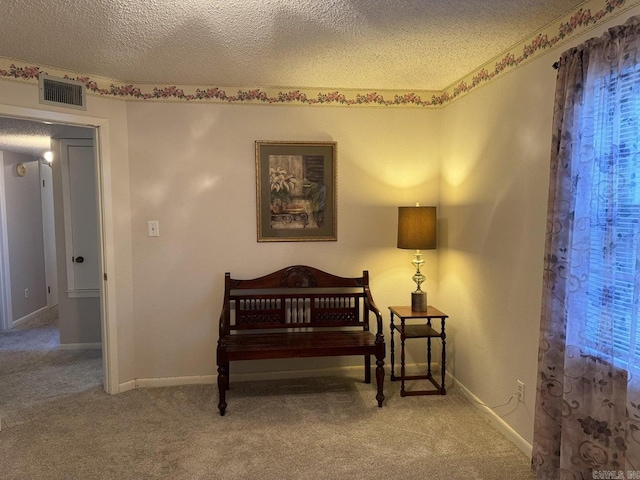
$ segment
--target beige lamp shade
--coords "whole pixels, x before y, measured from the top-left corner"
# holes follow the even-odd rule
[[[427,206],[398,207],[398,227],[397,248],[417,250],[435,249],[437,236],[436,207]]]

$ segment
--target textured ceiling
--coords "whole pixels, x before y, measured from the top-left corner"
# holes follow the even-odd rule
[[[2,0],[0,4],[0,56],[43,66],[135,84],[316,88],[440,91],[446,88],[555,20],[578,9],[584,0],[197,0]],[[40,157],[48,147],[48,138],[60,134],[60,126],[0,118],[0,148]]]
[[[583,0],[188,0],[2,0],[0,19],[0,55],[80,73],[135,83],[229,86],[353,88],[375,89],[442,90],[552,21],[575,9]]]
[[[4,117],[0,117],[0,151],[6,150],[36,157],[41,158],[45,152],[51,149],[51,138],[92,138],[92,129],[83,127],[78,127],[54,124],[49,123]]]

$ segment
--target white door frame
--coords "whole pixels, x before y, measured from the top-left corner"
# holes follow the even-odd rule
[[[100,243],[102,288],[101,303],[101,316],[104,390],[109,394],[119,393],[119,385],[117,343],[115,268],[111,173],[111,164],[109,142],[109,123],[107,119],[4,105],[0,104],[0,115],[28,120],[43,121],[94,128],[97,163],[96,167],[97,180],[98,224]],[[7,266],[8,256],[2,248],[2,235],[6,235],[6,214],[4,227],[0,227],[0,253],[4,258],[1,265]],[[0,208],[0,223],[2,219],[2,208]],[[3,272],[0,272],[1,281]]]
[[[12,325],[12,308],[10,274],[10,270],[8,248],[8,240],[5,190],[4,173],[3,152],[0,151],[0,331],[9,330]]]

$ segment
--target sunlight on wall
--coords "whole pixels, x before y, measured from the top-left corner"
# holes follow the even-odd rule
[[[448,187],[459,187],[466,181],[476,165],[480,160],[479,156],[469,155],[452,156],[443,161],[442,176]],[[465,192],[464,188],[458,191]]]
[[[484,167],[483,161],[490,153],[493,146],[491,142],[493,141],[492,130],[498,120],[496,118],[484,115],[482,128],[477,126],[478,121],[473,119],[468,124],[464,122],[456,124],[451,130],[451,138],[463,137],[465,141],[447,143],[442,155],[441,177],[443,181],[445,189],[458,197],[451,202],[455,203],[466,202],[475,190],[464,184],[475,184],[474,172],[483,172]],[[475,135],[470,135],[463,131],[469,128],[475,130]]]
[[[137,194],[139,198],[143,199],[148,202],[153,208],[157,208],[161,206],[164,202],[167,196],[167,192],[169,191],[169,185],[159,182],[153,183],[155,184],[150,184],[143,188],[139,187]]]
[[[161,141],[152,133],[147,138],[148,143],[135,154],[140,158],[149,157],[157,159],[146,164],[146,174],[142,173],[142,180],[136,190],[136,196],[154,209],[170,209],[180,211],[189,216],[191,207],[198,202],[203,201],[202,197],[222,184],[224,176],[214,169],[213,159],[217,153],[208,148],[202,148],[202,144],[209,145],[218,138],[211,133],[217,131],[220,120],[220,112],[198,105],[190,106],[190,114],[197,117],[199,121],[188,124],[184,121],[169,120],[159,111],[154,114],[159,119],[154,131],[163,131],[163,141],[167,142],[166,147],[158,148]],[[159,106],[157,110],[168,110],[167,106]]]
[[[203,194],[207,191],[212,189],[223,180],[221,176],[204,175],[199,178],[194,178],[192,182],[192,190],[195,195]]]
[[[391,186],[399,188],[407,188],[414,187],[425,184],[437,177],[438,165],[437,161],[429,159],[415,155],[397,159],[391,164],[394,166],[386,165],[378,165],[377,169]]]
[[[362,146],[362,154],[354,159],[356,164],[386,185],[394,188],[405,189],[427,184],[438,179],[440,165],[437,151],[432,154],[417,151],[414,143],[404,147],[402,142],[391,142],[383,147],[378,143],[373,151],[367,152],[367,145]]]

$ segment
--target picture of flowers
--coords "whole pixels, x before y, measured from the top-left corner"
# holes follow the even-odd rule
[[[258,241],[333,241],[337,240],[336,229],[336,142],[278,142],[256,141],[257,202]]]

